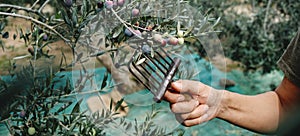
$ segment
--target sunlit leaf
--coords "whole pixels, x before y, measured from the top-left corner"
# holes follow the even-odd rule
[[[115,32],[114,32],[112,37],[114,38],[118,37],[123,30],[123,26],[121,26],[117,28]]]
[[[143,58],[139,60],[136,62],[136,65],[139,65],[145,62],[146,60],[146,58]]]
[[[17,60],[29,57],[32,55],[24,55],[22,56],[14,57],[13,60]]]
[[[76,26],[78,22],[78,18],[77,15],[78,17],[77,13],[76,8],[72,8],[74,7],[70,8],[72,9],[72,18],[73,26]]]
[[[213,26],[212,24],[212,28],[217,27],[215,26],[219,25],[219,23],[221,19],[221,17],[219,17],[215,22]]]
[[[186,36],[190,34],[194,28],[194,26],[189,27],[188,29],[184,34],[184,36]]]

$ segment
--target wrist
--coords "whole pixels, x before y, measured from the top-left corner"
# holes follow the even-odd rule
[[[216,115],[217,118],[224,118],[228,111],[228,107],[227,104],[229,103],[230,99],[230,92],[226,90],[220,90],[221,93],[222,91],[222,97],[220,98],[220,102],[218,106],[218,110],[219,109]]]
[[[213,88],[210,88],[209,96],[208,97],[207,102],[206,104],[210,107],[211,111],[212,118],[218,117],[221,112],[222,112],[223,108],[223,100],[225,96],[224,96],[226,92],[225,90],[217,90]]]

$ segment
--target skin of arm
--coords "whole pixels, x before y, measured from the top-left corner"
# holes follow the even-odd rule
[[[290,111],[298,104],[300,93],[300,88],[296,86],[285,77],[275,91],[272,91],[252,96],[243,95],[234,93],[225,90],[224,96],[222,98],[220,111],[217,116],[218,117],[225,120],[237,125],[248,129],[254,131],[262,133],[272,133],[276,132],[276,131],[279,126],[280,122],[284,119],[286,114]]]
[[[210,120],[214,118],[219,118],[244,128],[257,132],[270,134],[276,132],[280,123],[285,117],[288,112],[297,104],[300,97],[300,88],[295,85],[285,77],[284,77],[280,85],[275,89],[277,90],[251,96],[239,94],[223,90],[216,90],[199,82],[193,81],[180,81],[171,85],[173,89],[167,91],[164,97],[170,104],[171,109],[175,114],[176,119],[182,124],[186,126],[193,126]],[[188,94],[193,97],[190,99],[185,99],[184,94]]]

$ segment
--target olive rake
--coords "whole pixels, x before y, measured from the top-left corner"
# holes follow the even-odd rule
[[[175,57],[174,59],[170,57],[166,51],[161,47],[155,47],[151,48],[147,45],[144,45],[136,49],[127,66],[129,70],[136,79],[147,89],[154,95],[154,101],[155,101],[159,103],[162,99],[162,98],[170,84],[181,62],[181,60],[180,59]]]

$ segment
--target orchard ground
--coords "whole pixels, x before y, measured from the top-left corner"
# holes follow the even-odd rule
[[[15,41],[13,38],[13,34],[16,34],[16,30],[21,28],[25,31],[31,29],[31,22],[23,19],[9,17],[8,20],[7,26],[4,31],[9,31],[9,39],[2,39],[5,49],[4,51],[0,49],[0,75],[8,75],[9,71],[12,67],[13,60],[16,65],[16,71],[21,70],[23,66],[29,65],[30,57],[30,52],[28,52],[29,46],[26,46],[23,39],[20,39],[20,35],[17,34]],[[36,64],[42,67],[51,67],[55,70],[59,69],[60,61],[62,57],[62,51],[66,57],[67,65],[73,60],[72,56],[72,52],[70,48],[61,40],[53,42],[47,49],[49,54],[55,56],[53,59],[47,58],[38,59]],[[228,72],[234,69],[240,69],[240,63],[231,60],[231,59],[224,57],[220,55],[213,58],[209,61],[216,67],[220,70],[224,72]],[[102,98],[105,102],[108,108],[111,97],[116,101],[123,97],[117,91],[113,91],[113,93],[105,95]],[[96,102],[100,99],[97,97],[91,97],[87,102],[92,111],[96,111],[99,110],[99,107],[103,107],[102,104]],[[43,12],[53,12],[53,8],[46,6]],[[96,67],[104,67],[97,61],[95,57],[93,62],[96,62]],[[21,59],[14,60],[15,57],[19,56],[28,56],[28,57]],[[66,69],[69,70],[76,70],[76,68]],[[122,115],[125,115],[127,111],[123,112]],[[226,61],[226,67],[223,66]],[[137,14],[137,11],[133,10],[136,14]],[[94,69],[94,65],[90,67]]]
[[[18,56],[31,55],[27,50],[27,48],[24,43],[18,36],[16,40],[13,40],[13,34],[17,31],[14,31],[18,28],[22,26],[23,30],[30,29],[31,25],[30,22],[22,19],[13,18],[9,18],[8,26],[5,30],[9,31],[10,34],[8,39],[1,39],[6,47],[4,51],[0,49],[0,75],[5,75],[9,74],[8,70],[10,69],[10,65],[8,60],[10,60]],[[54,55],[56,56],[53,60],[49,59],[42,59],[38,61],[38,65],[47,66],[49,65],[48,61],[53,62],[52,68],[59,68],[60,60],[62,56],[61,52],[63,51],[69,64],[72,60],[72,53],[69,47],[62,41],[57,41],[51,44],[52,48],[48,48],[49,52],[49,55]],[[242,69],[240,63],[230,60],[232,59],[217,56],[209,60],[215,67],[224,72],[229,72],[233,69]],[[92,111],[96,111],[103,105],[95,102],[100,100],[93,100],[98,98],[94,97],[87,101]],[[117,93],[113,93],[102,97],[105,101],[106,105],[109,105],[110,98],[114,98],[114,100],[118,100],[122,97]],[[17,69],[22,68],[22,65],[29,65],[29,58],[22,59],[16,60]],[[95,60],[97,67],[103,67],[99,62]],[[240,132],[229,132],[233,130],[225,130],[229,133],[238,133]],[[248,9],[241,6],[239,10],[244,9],[242,10]],[[226,67],[224,68],[222,63],[226,62]],[[193,135],[197,135],[196,131]],[[74,68],[69,70],[75,70]],[[125,115],[126,113],[122,114]]]

